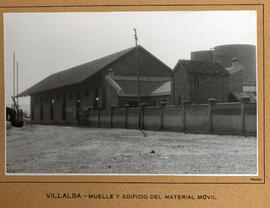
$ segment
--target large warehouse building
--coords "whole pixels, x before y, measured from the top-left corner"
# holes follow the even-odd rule
[[[140,77],[140,90],[141,102],[145,102],[149,105],[156,105],[161,101],[170,102],[170,88],[164,86],[170,85],[171,74],[172,70],[166,65],[142,47],[138,46],[137,51],[138,59],[136,59],[136,48],[134,47],[115,53],[70,69],[53,74],[21,93],[19,96],[25,96],[29,95],[31,98],[31,120],[42,123],[54,122],[52,123],[75,123],[79,120],[80,111],[85,111],[100,108],[109,110],[111,106],[122,107],[127,103],[134,107],[138,106],[137,98],[138,94],[137,69],[136,65],[138,66]]]

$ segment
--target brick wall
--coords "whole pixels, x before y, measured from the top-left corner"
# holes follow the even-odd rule
[[[187,73],[185,69],[184,69],[182,65],[178,65],[174,71],[172,78],[172,103],[175,105],[179,105],[186,100],[190,103],[207,103],[209,98],[215,98],[219,102],[227,102],[228,98],[228,92],[227,88],[228,84],[227,76],[214,75],[206,74],[201,74]]]

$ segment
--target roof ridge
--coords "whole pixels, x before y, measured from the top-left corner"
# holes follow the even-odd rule
[[[75,84],[81,82],[94,74],[113,62],[117,60],[134,49],[136,47],[131,47],[108,55],[107,55],[83,64],[72,67],[71,68],[54,73],[46,77],[40,81],[25,90],[19,94],[19,97],[28,95],[40,92],[49,90],[54,89],[68,85]],[[74,76],[75,73],[78,73],[79,76]],[[59,79],[61,79],[61,84],[59,83]],[[47,82],[45,81],[49,82],[51,83],[45,83]],[[69,78],[72,77],[74,78]]]
[[[195,60],[179,59],[177,64],[175,67],[176,70],[177,68],[177,67],[180,63],[188,72],[193,73],[206,73],[211,74],[209,73],[218,74],[216,73],[223,74],[228,74],[228,72],[220,63],[216,62],[212,62]]]
[[[124,53],[123,55],[125,54],[124,52],[126,51],[126,53],[135,48],[134,46],[132,47],[130,47],[126,49],[118,51],[119,52],[115,52],[111,54],[106,55],[90,61],[84,63],[79,65],[76,65],[70,68],[62,70],[58,72],[56,72],[48,76],[48,77],[52,75],[57,74],[59,73],[68,71],[78,67],[82,67],[82,66],[90,64],[96,62],[100,61],[100,60],[105,58],[108,57],[115,55],[119,53],[120,55],[120,53]]]

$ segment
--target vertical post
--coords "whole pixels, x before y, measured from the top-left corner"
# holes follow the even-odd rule
[[[15,90],[16,86],[15,82],[16,76],[15,61],[15,51],[13,54],[13,96],[15,99]],[[14,104],[14,111],[15,109],[15,102]]]
[[[133,28],[135,35],[134,33],[135,43],[135,63],[137,74],[137,92],[138,96],[137,94],[138,110],[138,127],[140,130],[141,126],[141,108],[140,101],[141,103],[140,98],[140,76],[138,64],[138,49],[137,40],[138,42],[137,32],[136,28]]]
[[[250,102],[250,98],[246,96],[240,98],[241,100],[241,132],[244,136],[245,135],[245,131],[246,133],[245,128],[245,104]]]
[[[208,98],[209,106],[209,132],[212,133],[213,131],[213,117],[212,113],[213,115],[213,110],[214,106],[216,103],[216,99],[212,98],[210,98],[209,100]]]
[[[113,128],[113,113],[115,106],[111,106],[111,110],[110,119],[110,128]]]
[[[143,131],[144,127],[144,108],[146,107],[146,103],[142,103],[141,106],[141,128]]]
[[[131,106],[129,104],[125,104],[125,128],[128,129],[128,108]]]
[[[18,98],[19,86],[18,76],[19,77],[18,73],[18,69],[19,65],[17,60],[16,66],[17,72],[17,79],[16,77],[17,82],[17,86],[16,95],[17,105],[19,108],[19,103],[18,100],[19,102]]]
[[[163,130],[164,128],[164,114],[163,110],[166,104],[166,102],[162,101],[160,103],[160,130]]]
[[[101,108],[98,107],[98,126],[100,129],[101,125],[100,118],[100,114]]]

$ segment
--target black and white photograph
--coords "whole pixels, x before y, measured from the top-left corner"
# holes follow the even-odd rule
[[[110,12],[82,12],[4,13],[4,67],[6,115],[5,164],[6,175],[128,175],[227,176],[258,175],[257,98],[257,12],[250,10],[222,10],[218,11],[140,11]]]

